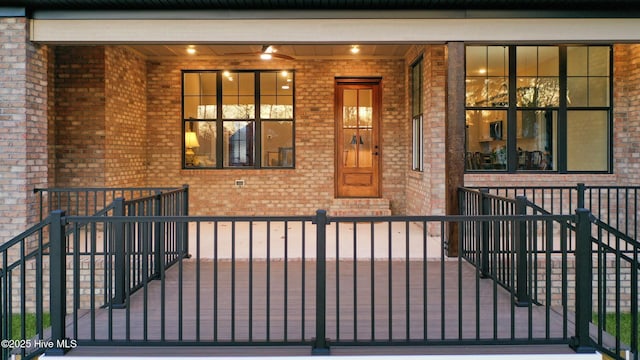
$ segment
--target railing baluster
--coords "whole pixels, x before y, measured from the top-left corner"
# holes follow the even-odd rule
[[[515,222],[515,229],[516,275],[516,306],[522,307],[530,305],[530,296],[527,291],[528,287],[527,280],[529,276],[528,267],[527,227],[525,220]],[[527,200],[525,196],[516,196],[516,215],[526,215],[526,206]]]
[[[313,346],[312,353],[318,355],[327,355],[329,352],[326,336],[326,227],[329,221],[325,210],[317,210],[314,223],[316,224],[316,289],[316,337]]]
[[[114,287],[114,297],[112,300],[112,306],[115,308],[124,308],[125,304],[126,269],[125,266],[126,259],[124,222],[114,222],[115,229],[114,234],[114,243],[115,247],[114,252],[115,259],[114,260]],[[114,200],[115,207],[113,215],[121,217],[125,215],[124,200],[123,198],[118,198]]]
[[[591,230],[590,213],[588,209],[581,208],[576,210],[576,271],[575,278],[576,286],[575,335],[570,346],[578,353],[591,353],[595,351],[590,338],[589,331],[589,326],[592,316],[592,271]]]
[[[50,259],[50,302],[51,340],[55,342],[61,341],[66,338],[65,326],[66,302],[66,253],[64,237],[65,229],[64,211],[58,210],[52,212],[50,216],[51,220],[49,253]],[[46,354],[56,356],[66,354],[66,349],[58,347],[46,350]]]

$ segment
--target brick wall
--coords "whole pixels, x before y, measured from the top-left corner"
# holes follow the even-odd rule
[[[0,242],[4,242],[25,229],[32,221],[36,220],[35,197],[32,191],[34,187],[47,186],[47,147],[41,145],[47,142],[47,58],[48,52],[46,47],[27,42],[29,25],[25,18],[0,18],[0,167],[3,172],[0,182]]]
[[[75,47],[61,46],[55,48],[55,146],[56,166],[55,187],[71,187],[106,186],[105,169],[105,139],[106,135],[105,122],[105,70],[104,47],[99,46]]]
[[[105,147],[105,182],[108,187],[133,187],[145,186],[147,174],[146,167],[147,161],[146,152],[147,148],[146,81],[146,60],[138,54],[125,48],[109,46],[105,48]]]
[[[615,45],[614,50],[614,138],[614,160],[615,172],[621,183],[638,185],[638,174],[640,174],[640,68],[640,45]]]
[[[103,46],[72,47],[60,46],[55,49],[55,130],[56,174],[55,183],[57,187],[120,186],[144,186],[146,181],[146,61],[139,55],[123,47]]]
[[[411,171],[411,144],[408,145],[407,154],[408,158],[406,166],[408,174],[406,182],[407,200],[408,198],[407,214],[440,215],[445,215],[445,132],[446,104],[445,100],[446,84],[446,70],[445,45],[413,46],[405,57],[406,61],[405,65],[406,69],[422,54],[423,58],[423,95],[424,157],[424,172]],[[407,86],[406,104],[407,114],[410,113],[409,93]],[[412,130],[410,125],[406,135],[410,140]],[[410,118],[408,114],[405,122],[410,123]],[[410,79],[407,71],[407,85]]]
[[[404,106],[404,62],[400,60],[300,60],[293,62],[230,61],[189,59],[174,61],[152,61],[148,63],[148,139],[150,186],[174,185],[186,183],[190,185],[191,214],[312,214],[317,208],[330,208],[334,195],[334,90],[335,76],[382,76],[382,82],[382,196],[390,200],[394,213],[405,212],[404,179],[406,168],[407,124]],[[296,168],[271,170],[181,170],[181,69],[188,69],[254,69],[261,70],[291,68],[296,71],[296,120],[295,124]],[[239,189],[234,186],[235,179],[244,179],[247,185]]]

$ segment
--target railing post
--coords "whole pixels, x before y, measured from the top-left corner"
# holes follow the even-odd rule
[[[326,228],[328,221],[326,210],[317,210],[315,220],[317,238],[316,239],[316,336],[311,354],[318,355],[329,355],[329,349],[326,337]]]
[[[528,253],[527,248],[527,224],[525,220],[517,220],[515,224],[515,233],[516,239],[515,243],[516,261],[516,301],[515,305],[523,307],[528,306],[530,302],[530,298],[527,291],[528,265],[528,261],[527,257]],[[516,196],[516,215],[526,215],[526,208],[527,200],[526,196],[519,195],[521,196]]]
[[[182,236],[183,244],[182,248],[184,252],[184,256],[189,259],[191,256],[189,252],[189,222],[181,222],[182,230]],[[183,213],[181,215],[185,216],[185,217],[189,215],[189,184],[183,184],[182,205],[181,203]]]
[[[577,208],[580,209],[584,209],[585,207],[585,195],[586,187],[584,183],[578,183],[577,186]]]
[[[154,269],[153,278],[159,278],[162,271],[164,261],[163,257],[163,253],[161,245],[162,240],[164,236],[163,233],[163,223],[159,219],[154,222]],[[158,217],[162,215],[162,198],[161,193],[157,193],[155,196],[153,216]]]
[[[480,251],[481,257],[480,261],[481,277],[485,278],[490,277],[490,244],[489,240],[490,234],[490,223],[487,221],[481,221],[481,247]],[[485,188],[480,189],[480,202],[479,207],[480,215],[491,215],[491,203],[490,199],[487,195],[489,194],[489,189]]]
[[[112,302],[112,308],[125,308],[126,288],[126,264],[125,233],[124,229],[125,223],[121,221],[117,221],[113,223],[114,229],[114,237],[113,241],[114,245],[114,296]],[[114,216],[120,217],[125,215],[124,200],[122,197],[114,199]]]
[[[65,340],[66,336],[65,330],[66,306],[66,258],[65,229],[65,212],[61,210],[56,210],[51,213],[51,227],[49,236],[50,246],[50,310],[51,332],[51,341],[56,344],[61,343]],[[56,347],[47,350],[45,354],[54,356],[59,355],[63,355],[68,351],[64,348],[60,348]]]
[[[592,316],[592,267],[591,224],[590,218],[591,214],[589,210],[584,208],[580,208],[576,210],[576,224],[575,277],[575,284],[576,288],[575,295],[576,299],[575,306],[575,335],[571,340],[570,346],[576,353],[593,353],[595,350],[589,334],[589,329]]]

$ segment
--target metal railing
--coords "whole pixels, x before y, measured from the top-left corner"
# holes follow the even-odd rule
[[[48,261],[49,238],[42,235],[50,228],[50,218],[46,217],[43,221],[27,230],[13,239],[0,246],[0,334],[3,342],[0,351],[2,359],[8,359],[12,353],[17,354],[24,358],[28,358],[38,355],[44,351],[43,347],[37,346],[36,342],[48,339],[47,330],[51,324],[46,315],[50,313],[49,308],[50,303],[48,294],[45,290],[47,281],[44,270]]]
[[[117,198],[103,209],[73,207],[76,212],[95,212],[94,220],[83,225],[60,226],[61,211],[53,212],[39,223],[13,239],[0,246],[0,334],[5,342],[0,350],[3,359],[7,359],[12,353],[25,358],[32,358],[53,346],[65,346],[65,342],[56,343],[48,341],[53,334],[51,326],[59,320],[50,310],[50,303],[62,301],[69,309],[78,308],[89,301],[96,306],[119,307],[124,303],[124,297],[142,287],[142,281],[148,281],[159,276],[159,272],[176,263],[179,256],[187,256],[188,232],[179,224],[169,224],[151,229],[141,229],[137,234],[126,228],[116,226],[105,218],[113,216],[188,216],[188,186],[161,192],[157,189],[154,195],[132,200]],[[77,275],[69,284],[73,296],[71,300],[65,295],[51,289],[50,269],[55,266],[68,267]],[[140,190],[102,189],[102,194],[138,194]],[[65,244],[62,253],[57,253],[49,247],[52,237],[54,242]],[[76,191],[65,189],[65,194],[87,194],[86,189]],[[141,254],[144,248],[151,249],[151,254],[143,259]],[[56,219],[55,229],[52,229],[52,219]],[[124,258],[127,251],[130,257]],[[67,198],[79,198],[68,195]]]
[[[138,229],[167,224],[182,224],[189,229],[192,258],[179,257],[174,267],[162,268],[156,281],[142,281],[142,287],[135,292],[125,288],[123,306],[99,307],[92,300],[82,307],[78,299],[81,286],[75,285],[69,295],[63,290],[64,280],[71,277],[73,285],[98,277],[98,272],[73,270],[68,274],[61,264],[51,266],[52,288],[60,292],[63,301],[51,305],[52,321],[67,312],[73,326],[52,328],[53,339],[73,338],[80,346],[101,345],[278,345],[307,344],[322,354],[332,346],[402,344],[430,345],[495,344],[566,344],[581,333],[571,325],[567,308],[559,312],[530,302],[518,307],[518,295],[485,278],[461,256],[446,258],[446,235],[430,236],[427,229],[437,226],[442,230],[455,223],[463,226],[490,221],[509,228],[515,223],[547,223],[561,231],[568,226],[552,225],[575,221],[575,215],[544,215],[372,217],[327,217],[323,210],[314,216],[292,217],[241,217],[119,216],[100,218],[56,215],[52,231],[76,224],[108,223],[103,228],[123,227],[139,234]],[[125,244],[125,268],[140,253]],[[93,279],[88,290],[93,298],[98,295]],[[141,247],[144,260],[152,249]],[[52,257],[55,244],[56,236],[52,236]],[[65,303],[74,303],[73,309],[67,309]],[[143,280],[150,279],[146,272],[142,272]]]
[[[571,223],[563,224],[559,233],[550,222],[517,226],[517,221],[511,228],[500,227],[491,220],[468,225],[462,229],[467,234],[464,257],[474,264],[484,276],[493,278],[504,287],[518,294],[517,299],[530,300],[538,304],[559,304],[552,293],[561,292],[564,300],[571,285],[567,285],[564,273],[577,274],[583,268],[582,278],[587,278],[583,292],[589,291],[589,296],[583,296],[582,310],[576,309],[576,321],[585,321],[597,327],[597,336],[592,336],[596,347],[614,358],[629,359],[638,359],[638,251],[640,244],[635,236],[637,229],[637,189],[627,187],[589,187],[579,184],[576,188],[560,187],[546,188],[536,187],[518,188],[460,189],[460,207],[465,215],[501,215],[507,212],[514,215],[550,214],[550,210],[566,212],[568,208],[577,213],[589,211],[582,207],[595,207],[605,221],[590,213],[586,220],[596,225],[581,231],[589,234],[589,245],[578,246],[578,225]],[[515,233],[513,246],[505,246],[504,234]],[[578,313],[588,314],[587,308],[593,310],[593,318],[579,318]],[[552,290],[548,285],[557,282],[558,274],[563,274],[561,286],[554,285]],[[592,348],[591,341],[584,341],[577,348]],[[539,203],[534,203],[518,193],[538,198]],[[625,216],[629,218],[628,224],[622,220]],[[631,236],[619,230],[631,231]],[[510,279],[504,274],[514,274]],[[516,197],[507,198],[497,194]],[[615,221],[613,226],[607,221]],[[576,279],[576,287],[581,286]]]
[[[67,215],[88,216],[97,215],[102,212],[117,198],[134,199],[142,198],[155,195],[158,193],[173,191],[186,187],[186,184],[181,187],[113,187],[109,188],[99,187],[45,188],[35,188],[34,193],[38,195],[38,200],[40,220],[42,220],[54,210],[64,210]]]
[[[585,253],[585,261],[589,254],[591,261],[591,266],[595,265],[591,272],[585,272],[585,276],[590,275],[589,284],[594,287],[592,300],[596,309],[593,321],[597,328],[596,335],[592,337],[599,349],[612,357],[627,359],[638,359],[638,355],[640,335],[638,327],[638,307],[640,299],[638,292],[640,269],[640,244],[637,240],[623,233],[601,220],[593,218],[595,236],[591,236],[592,254]],[[609,339],[613,336],[614,340]]]

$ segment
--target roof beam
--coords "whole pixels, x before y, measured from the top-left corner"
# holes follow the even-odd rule
[[[240,19],[218,20],[158,20],[146,19],[124,20],[113,19],[105,20],[54,20],[36,19],[31,21],[31,41],[46,43],[125,44],[148,43],[285,43],[422,43],[456,41],[475,42],[608,42],[637,42],[640,38],[640,22],[636,19],[472,19],[459,19]]]

